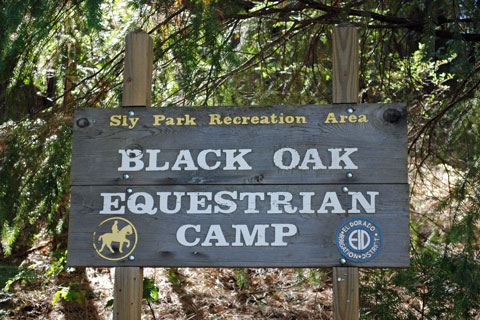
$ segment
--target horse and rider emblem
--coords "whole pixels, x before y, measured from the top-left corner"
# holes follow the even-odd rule
[[[123,259],[132,253],[135,248],[137,241],[137,233],[135,228],[131,222],[123,218],[117,217],[113,217],[105,220],[98,225],[97,230],[93,235],[93,246],[96,251],[102,258],[115,261]]]

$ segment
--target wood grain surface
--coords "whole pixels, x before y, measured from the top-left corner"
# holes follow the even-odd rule
[[[129,109],[85,109],[77,111],[74,118],[74,130],[71,177],[71,185],[161,185],[184,184],[296,184],[329,183],[407,183],[407,161],[406,110],[404,105],[394,104],[362,104],[353,106],[354,111],[351,115],[346,110],[353,105],[311,105],[298,107],[286,106],[258,107],[190,107],[132,108],[135,114],[132,118],[137,118],[134,128],[110,125],[112,115],[128,117]],[[148,163],[147,149],[159,149],[158,160],[159,166],[168,160],[171,168],[180,150],[188,150],[195,162],[200,150],[247,149],[252,150],[244,157],[252,170],[222,170],[225,163],[225,152],[218,157],[210,155],[212,162],[220,161],[222,165],[217,170],[204,170],[200,168],[194,171],[148,171],[144,169],[139,171],[118,170],[121,166],[121,155],[118,150],[130,150],[142,152],[146,167]],[[331,162],[331,148],[359,148],[350,157],[358,169],[353,170],[335,169],[313,169],[311,163],[308,170],[281,170],[273,164],[273,156],[276,151],[283,148],[296,149],[302,160],[308,149],[316,149],[324,166],[328,168]],[[219,115],[223,119],[227,117],[262,117],[281,116],[304,117],[307,123],[279,124],[209,125],[211,114]],[[171,125],[153,125],[155,114],[173,118],[195,118],[196,125],[183,126]],[[324,123],[329,116],[342,117],[365,115],[369,122],[363,123],[339,123]],[[393,123],[384,119],[387,111],[396,111],[399,118]],[[130,177],[127,181],[121,177],[126,171]],[[352,178],[345,177],[348,171],[352,171]]]
[[[236,201],[238,208],[231,213],[213,213],[214,201],[205,199],[202,208],[212,206],[212,214],[189,214],[190,201],[187,196],[179,201],[182,208],[178,213],[169,214],[158,211],[152,214],[136,214],[126,209],[124,214],[118,215],[99,214],[103,207],[102,192],[119,193],[126,192],[123,186],[72,186],[72,196],[68,250],[68,264],[72,266],[133,266],[248,267],[323,267],[340,266],[341,256],[336,245],[336,233],[346,220],[356,217],[364,217],[377,224],[383,236],[382,247],[375,259],[363,263],[347,262],[346,266],[379,267],[405,267],[409,265],[408,242],[408,188],[406,184],[372,185],[350,185],[350,192],[359,192],[375,191],[380,193],[375,204],[375,213],[369,214],[362,208],[358,214],[346,214],[322,213],[299,213],[302,203],[297,196],[290,203],[298,209],[295,213],[267,213],[272,205],[267,196],[265,201],[258,200],[256,206],[258,213],[245,213],[248,201]],[[193,192],[198,191],[215,193],[221,191],[254,192],[276,192],[283,191],[295,194],[302,192],[315,192],[310,205],[316,211],[321,206],[325,192],[336,192],[340,205],[346,209],[351,208],[351,200],[349,195],[341,190],[341,186],[321,185],[209,186],[185,185],[183,186],[136,186],[132,194],[143,192],[154,195],[158,192]],[[113,223],[118,218],[127,219],[135,228],[138,239],[135,248],[131,253],[135,259],[124,258],[116,261],[107,260],[119,256],[118,249],[111,255],[106,247],[101,252],[107,259],[98,254],[94,247],[94,241],[98,250],[100,245],[97,235],[110,232],[113,227]],[[234,225],[245,224],[252,233],[254,225],[268,225],[265,234],[265,246],[255,246],[257,240],[251,245],[236,246],[231,245],[237,240]],[[287,224],[296,226],[297,231],[294,235],[284,237],[285,246],[274,246],[276,229],[271,224]],[[211,240],[212,247],[202,246],[211,225],[219,225],[228,246],[217,246],[217,240]],[[191,228],[186,232],[187,241],[193,242],[198,238],[200,242],[194,246],[185,246],[180,244],[177,237],[177,230],[184,225],[198,226],[198,231]],[[128,194],[124,201],[118,201],[117,206],[127,206]],[[118,230],[127,225],[123,220],[119,220]],[[134,235],[129,235],[128,239],[133,243]],[[169,207],[173,208],[175,203],[170,202]],[[130,246],[123,254],[134,247]],[[158,209],[158,200],[154,205]],[[144,202],[141,198],[137,202]]]

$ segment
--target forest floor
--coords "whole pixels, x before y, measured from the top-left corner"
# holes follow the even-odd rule
[[[332,319],[332,298],[331,281],[326,269],[302,269],[254,268],[242,269],[220,268],[144,268],[144,277],[150,279],[155,286],[149,292],[153,298],[152,302],[142,299],[142,319],[286,319]],[[40,244],[39,249],[29,253],[15,281],[11,283],[8,291],[4,289],[0,293],[0,319],[63,319],[67,320],[88,319],[111,319],[113,310],[111,305],[113,301],[114,268],[66,268],[64,261],[53,258],[49,246]],[[0,268],[0,276],[4,275],[5,279],[16,273],[6,267],[5,263]],[[158,297],[154,294],[158,287]]]

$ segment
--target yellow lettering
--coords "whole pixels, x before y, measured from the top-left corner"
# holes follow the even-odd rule
[[[337,120],[334,113],[329,113],[327,116],[326,120],[323,122],[327,124],[328,123],[335,123],[335,124],[339,122]]]
[[[243,116],[242,119],[242,124],[246,125],[250,119],[250,117],[248,116]]]
[[[254,124],[258,124],[259,120],[259,117],[258,116],[255,116],[251,117],[251,123]]]
[[[267,116],[261,116],[261,119],[260,124],[270,124],[269,117]]]
[[[169,118],[166,118],[166,125],[175,125],[175,119],[171,117],[167,117]]]
[[[306,124],[306,117],[304,116],[295,116],[296,122],[298,124]]]
[[[345,119],[349,117],[345,115],[340,115],[340,123],[346,123]]]
[[[185,115],[186,120],[185,121],[185,125],[196,125],[196,118],[192,117],[188,114]]]
[[[224,120],[224,124],[230,125],[232,122],[232,118],[228,116],[223,119]]]
[[[237,125],[241,123],[241,118],[239,117],[234,117],[233,119],[233,123]]]
[[[359,114],[358,121],[360,123],[364,123],[368,122],[367,116],[364,114],[360,115]]]
[[[133,129],[138,121],[140,119],[137,117],[135,118],[129,118],[130,122],[130,125],[128,127],[129,129]]]
[[[272,124],[276,124],[278,123],[277,116],[274,114],[272,114],[271,117],[271,122]]]
[[[123,116],[119,115],[112,115],[110,118],[110,126],[119,126],[121,122],[121,117]]]
[[[209,114],[210,120],[209,125],[218,125],[222,124],[221,119],[221,115],[219,114]]]
[[[161,125],[161,121],[162,123],[165,119],[165,116],[163,115],[153,115],[154,119],[154,121],[153,126],[157,126]]]
[[[357,116],[355,115],[351,115],[348,117],[348,121],[351,123],[356,123],[357,121]]]

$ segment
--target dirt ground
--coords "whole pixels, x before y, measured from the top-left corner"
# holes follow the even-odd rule
[[[297,269],[272,269],[180,268],[173,269],[157,268],[144,268],[144,276],[152,281],[158,289],[158,300],[150,302],[143,298],[142,307],[142,319],[299,319],[332,319],[332,294],[330,278],[327,270]],[[8,291],[3,290],[0,296],[0,319],[64,319],[68,320],[85,319],[111,319],[113,309],[111,305],[113,297],[114,268],[87,268],[67,269],[55,274],[56,270],[52,266],[52,259],[47,249],[42,249],[29,255],[26,263],[31,266],[29,270],[35,270],[31,278],[26,276],[13,283]],[[75,290],[69,291],[69,287]]]

